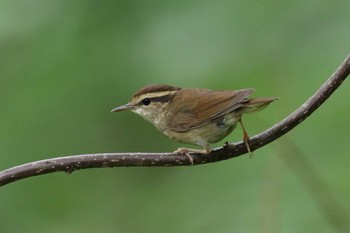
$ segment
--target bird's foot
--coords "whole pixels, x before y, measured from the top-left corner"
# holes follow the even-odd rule
[[[253,153],[250,148],[249,141],[249,137],[247,133],[245,132],[243,137],[243,141],[246,147],[249,154],[250,160],[253,156]]]
[[[192,149],[188,148],[179,148],[173,152],[176,154],[186,155],[188,157],[192,167],[194,165],[194,161],[191,155],[189,154],[192,153],[207,154],[211,152],[207,150]]]

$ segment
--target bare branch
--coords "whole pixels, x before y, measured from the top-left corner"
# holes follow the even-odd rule
[[[0,172],[0,186],[19,180],[33,176],[60,171],[70,173],[76,170],[91,168],[116,167],[125,167],[130,166],[143,167],[148,166],[152,167],[169,166],[180,166],[191,165],[187,156],[180,155],[172,153],[101,153],[99,154],[86,154],[54,158],[33,162],[10,168]],[[323,84],[319,90],[294,112],[280,122],[269,129],[249,139],[250,149],[255,150],[277,139],[291,130],[314,112],[342,83],[350,73],[350,54],[327,81]],[[191,154],[195,165],[210,163],[237,157],[247,152],[246,148],[243,142],[239,142],[232,145],[222,147],[214,149],[209,155],[195,154]]]

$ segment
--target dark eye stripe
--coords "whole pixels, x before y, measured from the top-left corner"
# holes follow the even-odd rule
[[[175,96],[170,94],[169,95],[159,96],[161,97],[156,97],[152,98],[152,101],[163,103],[168,102]]]
[[[170,94],[168,95],[166,95],[158,97],[149,98],[145,98],[140,101],[140,105],[144,105],[146,106],[150,104],[152,102],[156,102],[163,103],[168,102],[175,96]]]

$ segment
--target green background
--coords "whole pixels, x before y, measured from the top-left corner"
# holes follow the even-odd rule
[[[143,152],[172,151],[183,144],[172,141],[160,133],[151,125],[132,112],[110,113],[111,109],[127,102],[132,94],[142,86],[154,83],[163,83],[184,87],[200,87],[220,90],[253,87],[257,90],[254,96],[277,96],[281,99],[261,112],[244,117],[245,125],[251,136],[277,123],[297,108],[320,87],[350,51],[350,1],[305,0],[285,1],[133,1],[1,0],[0,5],[0,170],[24,163],[53,157],[89,153],[138,151]],[[343,224],[344,219],[349,219],[350,201],[349,164],[349,126],[348,122],[350,101],[349,82],[345,82],[338,90],[317,112],[287,135],[256,151],[252,160],[245,156],[217,163],[194,167],[86,169],[72,174],[56,173],[26,179],[0,188],[0,232],[184,232],[350,232]],[[226,140],[239,141],[243,135],[238,128]]]

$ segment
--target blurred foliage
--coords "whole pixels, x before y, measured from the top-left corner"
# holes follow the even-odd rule
[[[127,102],[132,93],[146,84],[163,83],[184,87],[202,87],[214,89],[232,89],[253,87],[257,89],[255,96],[279,96],[280,100],[259,113],[244,118],[248,132],[253,135],[273,125],[294,110],[314,92],[336,68],[349,51],[350,31],[349,1],[246,1],[112,1],[2,0],[0,6],[0,169],[36,160],[59,156],[99,152],[144,151],[171,151],[182,145],[165,137],[151,125],[132,113],[109,113],[112,108]],[[348,134],[350,127],[346,122],[349,112],[349,82],[345,83],[317,112],[286,136],[255,152],[253,160],[246,156],[214,164],[182,168],[133,168],[89,169],[68,175],[60,173],[41,176],[17,182],[0,188],[0,225],[3,232],[200,232],[338,232],[338,223],[329,221],[312,189],[312,184],[304,182],[297,173],[302,172],[308,173],[307,169],[289,169],[284,160],[289,155],[288,163],[298,156],[289,150],[287,145],[290,141],[302,152],[340,205],[349,212],[349,151]],[[235,142],[241,139],[241,132],[239,128],[226,139]]]

